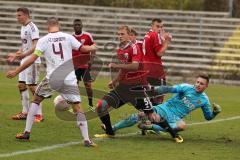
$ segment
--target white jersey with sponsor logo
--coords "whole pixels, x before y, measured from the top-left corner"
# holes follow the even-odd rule
[[[72,63],[72,49],[77,50],[83,45],[72,36],[72,35],[61,32],[55,32],[53,33],[49,33],[45,36],[39,39],[38,43],[37,44],[35,54],[39,56],[42,54],[46,60],[47,69],[47,73],[46,78],[49,78],[53,71],[59,67],[60,65],[65,64],[68,62]],[[74,72],[72,72],[74,76],[74,78],[76,78]]]
[[[38,39],[39,39],[39,31],[37,27],[33,22],[29,22],[26,26],[22,26],[21,29],[21,35],[22,45],[23,53],[27,52],[32,46],[32,41]],[[23,58],[21,62],[22,63],[27,60],[29,56],[28,56],[24,58]],[[41,61],[39,57],[35,62],[36,63],[41,63]]]

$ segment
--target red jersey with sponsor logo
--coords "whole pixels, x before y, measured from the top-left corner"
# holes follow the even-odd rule
[[[133,61],[141,63],[138,70],[126,70],[122,69],[121,72],[121,74],[119,76],[119,83],[122,84],[146,84],[146,75],[144,72],[142,67],[141,66],[143,55],[141,51],[138,46],[130,42],[125,47],[117,49],[117,56],[120,64],[129,64],[133,62]]]
[[[145,35],[142,47],[143,52],[144,56],[143,57],[144,69],[147,73],[148,71],[148,77],[157,78],[165,78],[164,68],[163,67],[161,57],[159,57],[157,56],[157,52],[162,48],[163,44],[163,38],[156,32],[150,31]]]
[[[84,53],[83,53],[78,50],[73,50],[72,52],[73,58],[73,62],[75,69],[82,68],[88,68],[88,64],[91,58],[91,54],[90,52]],[[94,43],[93,40],[92,35],[90,33],[86,32],[83,31],[82,34],[78,35],[73,35],[76,39],[84,45],[92,45]]]

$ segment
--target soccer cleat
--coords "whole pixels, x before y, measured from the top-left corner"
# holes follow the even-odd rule
[[[94,137],[99,138],[114,138],[114,135],[104,134],[95,134]]]
[[[141,131],[141,135],[145,136],[147,134],[147,130],[143,129]]]
[[[101,129],[105,131],[106,133],[106,126],[103,124],[101,124]],[[113,131],[115,132],[116,130],[114,126],[112,126]]]
[[[174,139],[176,143],[182,143],[184,141],[182,137],[180,136],[182,135],[177,134]]]
[[[151,122],[147,121],[143,122],[142,122],[138,124],[138,128],[141,129],[141,135],[146,135],[147,134],[147,130],[152,130],[152,126]]]
[[[12,119],[15,120],[26,120],[27,116],[27,113],[19,112],[21,113],[18,113],[12,116]]]
[[[97,147],[97,144],[90,140],[86,140],[85,142],[84,140],[84,146],[87,147]]]
[[[138,124],[138,128],[144,130],[152,130],[152,124],[143,123],[139,123],[141,124]]]
[[[39,114],[37,114],[36,116],[35,114],[35,118],[34,122],[37,123],[43,122],[44,120],[43,116]]]
[[[16,139],[18,139],[29,140],[30,138],[30,132],[22,132],[24,133],[19,133],[16,135]]]
[[[101,124],[101,126],[102,130],[106,131],[106,126],[103,124]]]

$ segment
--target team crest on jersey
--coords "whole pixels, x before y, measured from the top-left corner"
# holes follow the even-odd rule
[[[24,35],[27,35],[28,33],[29,32],[25,31]]]
[[[84,44],[85,40],[86,39],[81,39],[81,43]]]
[[[199,101],[198,99],[197,104],[200,105],[201,103],[200,99]]]
[[[128,59],[129,54],[128,53],[124,53],[123,55],[125,59]]]

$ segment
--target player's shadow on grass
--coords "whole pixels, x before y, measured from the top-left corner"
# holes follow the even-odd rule
[[[116,139],[126,140],[129,141],[129,139],[138,141],[142,141],[146,140],[156,142],[171,142],[175,143],[175,142],[171,137],[169,134],[164,135],[154,134],[147,135],[143,135],[136,133],[132,133],[128,135],[128,133],[126,134],[116,134]],[[214,144],[214,143],[223,145],[237,143],[236,145],[240,145],[240,143],[228,137],[223,136],[217,137],[213,139],[211,139],[199,136],[200,135],[197,135],[193,137],[182,136],[187,138],[184,138],[184,140],[183,144],[185,143],[190,144],[188,143],[197,144]]]

